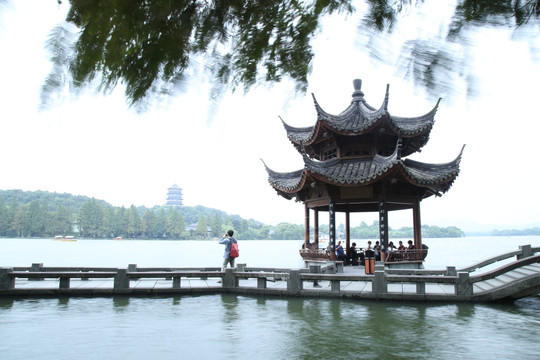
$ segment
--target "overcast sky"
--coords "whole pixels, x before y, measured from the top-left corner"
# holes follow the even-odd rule
[[[315,57],[307,95],[294,95],[294,84],[286,81],[272,87],[261,86],[244,95],[242,91],[225,95],[216,105],[208,102],[208,84],[198,81],[186,91],[140,115],[127,106],[121,89],[108,96],[85,93],[78,97],[67,96],[62,102],[45,111],[38,111],[40,86],[51,68],[44,45],[51,27],[64,19],[68,3],[58,6],[56,0],[25,0],[12,7],[0,4],[0,47],[2,51],[0,71],[0,119],[2,166],[0,189],[40,190],[93,197],[104,200],[115,206],[143,205],[148,207],[164,204],[167,188],[175,183],[183,189],[184,204],[188,206],[203,205],[274,225],[282,221],[303,224],[303,204],[280,198],[269,184],[261,158],[273,170],[282,172],[300,169],[303,165],[301,156],[288,141],[279,116],[292,126],[311,126],[317,121],[311,92],[325,111],[337,114],[346,108],[351,100],[353,78],[362,78],[365,97],[370,105],[378,108],[384,99],[386,85],[390,84],[389,113],[398,116],[418,116],[429,112],[436,102],[410,83],[396,76],[391,52],[385,65],[372,61],[358,40],[355,19],[341,15],[328,20],[314,43]],[[414,160],[439,163],[453,161],[465,143],[461,173],[448,193],[441,197],[433,197],[421,202],[422,223],[430,225],[468,227],[468,223],[523,226],[539,222],[538,151],[540,69],[530,50],[531,40],[512,40],[512,31],[487,29],[468,38],[475,50],[467,55],[478,83],[477,97],[469,101],[457,81],[457,95],[442,99],[428,144],[421,153],[410,156]],[[391,40],[398,42],[438,26],[436,16],[418,17],[411,13]],[[390,227],[412,226],[412,215],[409,210],[389,214]],[[353,227],[363,220],[371,224],[377,214],[357,214],[351,217]],[[448,10],[443,2],[437,2],[439,9]],[[540,49],[538,32],[533,44]],[[327,220],[323,212],[321,222]]]

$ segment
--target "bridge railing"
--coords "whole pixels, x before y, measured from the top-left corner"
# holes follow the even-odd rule
[[[283,291],[290,295],[301,295],[314,289],[303,289],[306,282],[316,284],[327,281],[330,286],[316,290],[335,296],[352,294],[342,284],[363,282],[371,284],[371,290],[357,290],[364,293],[369,293],[374,296],[389,293],[389,284],[415,284],[415,290],[407,290],[411,295],[426,295],[426,284],[450,285],[454,288],[453,295],[468,297],[473,295],[473,284],[493,278],[512,270],[528,264],[540,262],[540,255],[533,255],[540,251],[540,248],[532,248],[528,246],[520,246],[520,250],[494,257],[468,268],[457,270],[453,267],[442,270],[385,269],[384,264],[376,264],[374,275],[356,274],[345,274],[339,271],[339,265],[335,263],[328,263],[324,265],[312,265],[308,268],[296,269],[248,267],[240,263],[236,269],[228,268],[224,271],[217,267],[199,268],[139,268],[134,263],[125,268],[55,267],[45,267],[41,264],[33,264],[29,267],[0,268],[0,291],[16,289],[16,279],[59,279],[59,289],[70,289],[70,279],[113,279],[113,290],[129,290],[130,281],[140,279],[163,279],[172,280],[172,289],[181,290],[182,279],[196,278],[201,279],[215,278],[221,280],[221,285],[215,282],[214,288],[239,289],[261,289],[270,293],[274,290]],[[477,269],[479,264],[491,264],[497,259],[507,258],[510,253],[520,259],[484,274],[471,276],[469,272],[472,268]],[[284,281],[287,287],[278,289],[268,289],[268,281]],[[248,279],[257,279],[256,286],[251,282],[240,282]]]
[[[452,276],[452,267],[448,270],[446,275],[435,275],[427,273],[411,275],[385,274],[384,265],[376,265],[375,275],[358,275],[338,273],[335,265],[314,265],[307,269],[250,268],[240,263],[237,269],[228,268],[224,271],[218,268],[193,268],[189,269],[175,268],[135,268],[131,265],[131,270],[116,268],[64,268],[56,267],[52,268],[42,267],[36,271],[36,266],[27,268],[0,268],[0,290],[11,290],[16,289],[16,279],[42,280],[49,279],[59,279],[59,289],[70,289],[71,279],[113,279],[112,289],[117,290],[128,290],[130,286],[130,281],[142,279],[158,279],[172,280],[172,289],[181,289],[182,279],[196,278],[201,279],[215,278],[222,281],[221,287],[228,289],[253,288],[253,285],[241,285],[241,280],[252,279],[257,279],[256,289],[267,289],[269,282],[283,281],[287,284],[284,289],[293,294],[301,293],[304,289],[304,282],[309,282],[315,284],[326,281],[331,283],[329,290],[322,290],[338,295],[341,291],[341,284],[345,282],[367,282],[372,284],[372,294],[386,294],[388,283],[416,283],[416,294],[425,294],[425,283],[452,284],[456,286],[464,281],[462,273]],[[456,287],[456,295],[460,289]]]
[[[540,253],[540,247],[531,247],[531,245],[520,245],[518,250],[505,253],[501,254],[480,262],[464,268],[458,270],[461,272],[471,272],[482,268],[488,266],[497,262],[511,258],[515,256],[517,261],[518,260],[529,257],[535,254]]]

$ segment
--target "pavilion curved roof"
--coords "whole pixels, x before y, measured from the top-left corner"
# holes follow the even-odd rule
[[[432,110],[425,114],[417,117],[400,117],[391,115],[388,111],[389,95],[389,85],[387,85],[384,101],[379,108],[374,108],[367,103],[360,88],[361,82],[354,81],[355,89],[351,103],[344,111],[337,115],[333,115],[323,110],[313,95],[317,116],[315,125],[307,127],[293,127],[281,119],[290,141],[297,147],[302,143],[306,146],[310,146],[328,129],[336,133],[344,135],[361,135],[379,127],[391,130],[396,137],[400,132],[405,141],[406,145],[403,151],[407,156],[421,149],[429,141],[429,134],[434,124],[435,115],[441,99],[437,103]]]
[[[431,193],[436,194],[444,193],[449,190],[454,180],[459,175],[459,167],[463,151],[452,161],[444,164],[434,164],[424,163],[408,159],[401,159],[397,150],[391,155],[387,157],[377,155],[373,158],[355,159],[343,159],[335,158],[324,161],[319,161],[311,159],[303,152],[304,169],[285,173],[278,173],[265,166],[268,173],[268,180],[272,187],[281,195],[289,199],[293,198],[297,192],[304,188],[308,178],[339,186],[358,186],[367,185],[377,182],[386,177],[396,176],[414,186],[429,189]]]

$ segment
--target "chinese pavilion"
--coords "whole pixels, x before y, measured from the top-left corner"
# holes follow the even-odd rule
[[[384,101],[378,109],[368,105],[361,90],[361,80],[353,80],[354,90],[351,103],[341,114],[333,115],[324,111],[313,96],[317,116],[316,125],[298,128],[291,126],[282,121],[289,140],[303,157],[304,169],[286,173],[275,172],[265,165],[270,185],[284,198],[303,202],[305,206],[305,244],[300,252],[307,260],[310,251],[314,256],[319,247],[318,213],[325,210],[329,215],[329,244],[335,249],[336,232],[335,221],[336,211],[345,213],[346,250],[350,248],[350,212],[379,212],[379,235],[381,244],[386,248],[388,241],[388,212],[393,210],[412,209],[415,249],[422,249],[420,207],[420,201],[433,195],[439,196],[448,191],[458,174],[463,148],[455,160],[442,164],[432,164],[415,161],[405,157],[421,150],[428,140],[440,99],[431,111],[422,116],[410,118],[393,116],[388,112],[389,86],[387,86]],[[314,211],[314,242],[310,244],[310,211]]]
[[[166,205],[169,206],[179,206],[179,207],[183,205],[182,188],[175,184],[168,188],[166,201]]]

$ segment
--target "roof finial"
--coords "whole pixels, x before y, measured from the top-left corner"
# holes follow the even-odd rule
[[[362,81],[361,79],[356,79],[354,80],[353,81],[353,85],[355,90],[352,95],[353,99],[353,103],[355,101],[363,101],[364,93],[361,91]]]

